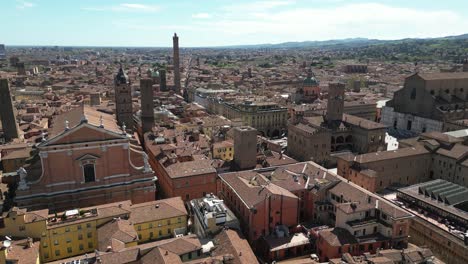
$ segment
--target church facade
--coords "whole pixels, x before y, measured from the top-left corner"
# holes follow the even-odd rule
[[[15,200],[18,206],[34,210],[46,208],[58,211],[126,200],[130,200],[134,203],[151,201],[155,199],[155,176],[148,163],[146,154],[133,141],[116,123],[114,117],[86,106],[81,106],[56,117],[49,132],[49,137],[39,144],[30,164],[20,174],[20,180]]]

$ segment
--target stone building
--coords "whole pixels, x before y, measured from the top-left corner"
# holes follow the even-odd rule
[[[319,163],[328,164],[332,161],[330,155],[331,153],[343,151],[350,151],[360,153],[372,152],[386,149],[385,136],[386,130],[385,126],[366,119],[346,114],[343,114],[344,106],[344,84],[338,83],[331,83],[329,86],[329,97],[325,116],[320,115],[309,117],[302,117],[300,113],[292,118],[291,122],[288,127],[288,153],[294,158],[300,160],[313,160]]]
[[[382,110],[382,123],[397,130],[401,130],[410,131],[416,133],[421,133],[433,131],[439,132],[462,129],[468,127],[464,122],[455,127],[446,124],[448,122],[453,123],[456,121],[462,121],[468,119],[468,109],[466,105],[468,101],[468,72],[448,72],[446,73],[416,73],[410,76],[405,79],[404,87],[394,93],[394,98],[386,103]]]
[[[155,199],[155,178],[147,159],[146,155],[116,124],[112,115],[103,113],[86,106],[81,106],[63,114],[56,116],[48,133],[48,138],[39,144],[36,151],[25,171],[19,173],[20,179],[19,186],[14,199],[18,206],[30,209],[37,209],[48,208],[52,210],[61,210],[126,200],[130,199],[133,203],[151,201]]]
[[[3,136],[7,142],[13,140],[11,139],[19,138],[19,131],[18,124],[16,120],[16,110],[13,104],[9,87],[8,79],[0,79],[0,117],[2,122]]]
[[[128,77],[121,66],[117,74],[114,79],[115,93],[116,114],[118,126],[119,125],[123,127],[124,123],[127,129],[133,130],[133,113],[132,96],[132,92],[130,84],[130,81]]]
[[[243,101],[245,102],[217,102],[218,109],[216,112],[221,115],[222,115],[231,120],[236,119],[240,119],[243,125],[252,127],[258,130],[259,134],[270,137],[278,137],[282,135],[287,128],[287,121],[288,117],[287,108],[279,106],[275,103],[271,102]]]

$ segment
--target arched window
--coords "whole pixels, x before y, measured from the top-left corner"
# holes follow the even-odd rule
[[[84,165],[83,166],[83,173],[85,181],[86,182],[94,182],[95,180],[95,168],[94,164],[86,164]]]

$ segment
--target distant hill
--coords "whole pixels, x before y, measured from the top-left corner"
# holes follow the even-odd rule
[[[339,47],[356,47],[369,45],[376,44],[393,44],[397,43],[418,41],[431,40],[468,40],[468,34],[463,34],[463,35],[440,37],[438,38],[410,38],[394,40],[385,40],[362,38],[352,38],[331,40],[319,41],[286,42],[282,43],[274,44],[265,44],[243,45],[224,46],[221,48],[256,48],[254,49],[263,48],[286,49],[291,48],[301,48],[324,47],[330,47],[334,46]]]

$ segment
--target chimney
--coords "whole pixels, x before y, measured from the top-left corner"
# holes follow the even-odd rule
[[[32,248],[33,244],[33,239],[29,237],[28,236],[27,241],[28,245],[27,243],[28,248]]]

